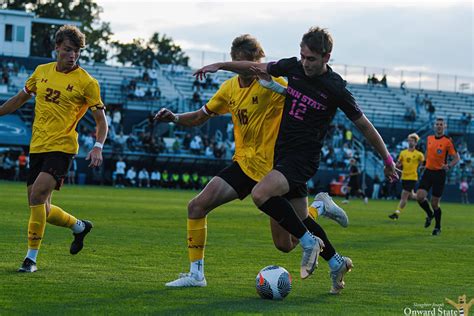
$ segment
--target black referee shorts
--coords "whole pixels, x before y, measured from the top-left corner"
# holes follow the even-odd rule
[[[446,174],[445,170],[432,170],[426,169],[423,174],[420,182],[419,189],[422,189],[428,192],[432,187],[432,195],[435,197],[441,197],[443,193],[446,179]]]
[[[40,173],[40,172],[44,172],[48,173],[53,176],[57,183],[55,189],[59,191],[64,182],[65,177],[66,177],[71,166],[74,154],[69,154],[61,152],[46,152],[44,153],[31,153],[30,156],[30,162],[29,160],[30,167],[27,180],[27,186],[32,185],[35,181]]]

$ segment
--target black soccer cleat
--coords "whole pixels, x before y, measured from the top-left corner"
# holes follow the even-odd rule
[[[37,271],[37,267],[35,262],[29,258],[25,258],[21,266],[18,270],[18,272],[27,273],[32,273]]]
[[[393,220],[398,220],[399,217],[398,214],[394,213],[388,216],[388,217]]]
[[[429,216],[427,217],[426,217],[425,221],[424,228],[428,228],[431,224],[432,220],[434,217],[435,216]]]
[[[71,245],[70,250],[70,254],[74,255],[78,253],[82,250],[83,246],[83,241],[86,235],[90,232],[93,227],[93,226],[92,222],[86,220],[82,220],[85,225],[85,230],[80,233],[77,234],[73,233],[74,239]]]
[[[432,233],[433,236],[437,236],[441,234],[441,229],[439,228],[435,228]]]

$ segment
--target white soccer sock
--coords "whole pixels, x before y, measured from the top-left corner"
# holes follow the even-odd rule
[[[336,253],[335,254],[328,262],[329,266],[332,271],[338,270],[344,262],[344,260],[342,256],[340,254]]]
[[[83,232],[85,228],[85,223],[82,221],[78,219],[75,224],[70,227],[73,232],[73,233],[77,234]]]
[[[27,253],[26,258],[28,258],[35,262],[36,263],[38,251],[40,250],[37,249],[28,249]]]
[[[198,280],[202,280],[204,277],[204,261],[205,260],[201,259],[199,260],[198,260],[191,262],[190,269],[191,274],[193,274]]]
[[[313,204],[312,202],[311,207],[315,208],[317,210],[318,214],[319,215],[323,215],[325,211],[324,204],[322,201],[313,201]]]

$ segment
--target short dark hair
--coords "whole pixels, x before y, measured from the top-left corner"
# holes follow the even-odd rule
[[[436,117],[436,121],[443,121],[444,122],[445,121],[443,117]]]
[[[319,53],[323,56],[327,54],[331,53],[333,46],[333,41],[332,37],[327,30],[319,27],[312,27],[303,35],[302,40],[300,45],[306,45],[311,51]]]
[[[70,25],[64,25],[59,28],[55,35],[55,43],[56,45],[60,45],[65,39],[69,39],[72,43],[72,44],[78,48],[84,48],[85,46],[85,36],[76,26]]]
[[[252,36],[248,34],[244,34],[237,37],[233,40],[231,50],[231,55],[232,59],[236,59],[240,57],[246,60],[253,61],[257,61],[265,56],[263,49],[257,39]]]

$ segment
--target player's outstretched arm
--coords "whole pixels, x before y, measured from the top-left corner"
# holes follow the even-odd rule
[[[207,73],[214,73],[220,70],[225,70],[233,72],[238,74],[249,75],[255,74],[251,67],[256,67],[266,72],[267,63],[262,63],[247,61],[232,61],[230,62],[223,62],[211,64],[203,67],[197,70],[193,75],[197,77],[197,78],[201,80],[205,79]]]
[[[369,142],[375,149],[377,151],[384,161],[384,174],[389,180],[393,181],[399,178],[397,171],[398,171],[392,158],[388,151],[384,142],[382,138],[378,132],[372,124],[364,114],[360,118],[353,122],[362,133]]]
[[[160,122],[172,122],[184,126],[191,127],[201,125],[207,121],[210,117],[201,109],[196,111],[177,114],[166,108],[162,108],[155,114],[154,120]]]
[[[89,167],[97,167],[101,165],[103,161],[102,150],[103,145],[105,142],[107,136],[108,130],[107,122],[104,111],[103,109],[98,109],[94,111],[93,110],[92,114],[96,123],[96,142],[94,146],[91,151],[87,154],[86,160],[90,160]]]
[[[7,100],[4,104],[0,106],[0,116],[6,115],[11,113],[15,111],[19,108],[31,98],[31,96],[22,90],[21,90],[14,96]]]

